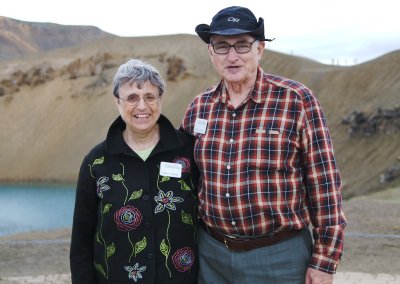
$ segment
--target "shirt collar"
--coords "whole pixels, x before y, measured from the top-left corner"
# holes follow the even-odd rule
[[[252,90],[250,93],[250,99],[251,99],[256,103],[260,103],[266,100],[266,96],[262,90],[263,82],[263,73],[264,73],[260,66],[259,68],[258,66],[257,71],[256,80]],[[227,90],[223,82],[223,80],[221,80],[219,84],[215,87],[212,89],[216,92],[214,92],[214,99],[215,101],[219,99],[221,102],[225,104],[228,100],[228,95]]]
[[[256,80],[252,91],[251,93],[251,97],[255,103],[260,103],[264,102],[267,96],[263,90],[264,90],[263,86],[265,83],[263,79],[263,77],[264,71],[260,68],[262,67],[258,67],[257,70]]]

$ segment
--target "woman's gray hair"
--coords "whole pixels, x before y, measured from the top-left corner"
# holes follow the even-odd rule
[[[153,85],[157,86],[160,96],[164,93],[165,89],[165,83],[159,72],[156,68],[149,64],[140,60],[136,59],[132,59],[121,65],[117,71],[113,81],[113,94],[115,97],[119,97],[119,91],[121,86],[127,83],[131,85],[134,84],[141,88],[144,83],[148,81]]]

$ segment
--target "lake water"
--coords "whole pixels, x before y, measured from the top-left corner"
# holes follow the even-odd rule
[[[34,184],[4,185],[0,184],[0,236],[32,231],[42,231],[65,228],[69,228],[72,226],[73,210],[75,198],[75,185]]]

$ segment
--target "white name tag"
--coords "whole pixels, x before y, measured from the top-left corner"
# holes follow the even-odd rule
[[[207,126],[207,120],[205,119],[197,118],[195,123],[194,130],[195,133],[205,134]]]
[[[181,178],[182,172],[182,165],[177,163],[161,162],[160,167],[160,175],[163,176],[173,177],[177,178]]]

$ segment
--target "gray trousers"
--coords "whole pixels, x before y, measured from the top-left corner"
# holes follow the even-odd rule
[[[199,280],[198,284],[260,284],[264,283],[273,284],[303,284],[305,280],[305,275],[311,255],[312,245],[312,238],[309,230],[305,229],[295,236],[284,240],[273,245],[242,252],[235,252],[230,250],[207,234],[202,227],[200,228],[199,237],[199,258],[200,263]]]

